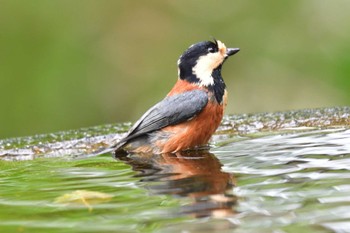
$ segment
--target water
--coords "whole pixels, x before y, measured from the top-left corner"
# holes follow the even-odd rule
[[[109,125],[74,131],[16,139],[7,139],[0,142],[0,232],[264,232],[338,232],[350,232],[350,108],[334,108],[281,113],[234,116],[226,117],[214,138],[212,150],[185,153],[143,156],[134,155],[113,159],[110,153],[92,156],[98,154],[120,137],[120,132],[124,132],[130,125]]]

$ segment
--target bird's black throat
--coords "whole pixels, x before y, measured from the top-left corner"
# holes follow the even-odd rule
[[[223,98],[225,91],[226,85],[222,77],[221,72],[222,65],[220,65],[220,66],[213,70],[212,75],[214,82],[214,84],[209,86],[208,87],[209,91],[212,91],[214,94],[216,101],[221,104],[223,102]]]
[[[207,87],[209,91],[214,93],[215,98],[217,102],[221,104],[223,100],[223,98],[225,91],[226,86],[221,74],[222,64],[212,71],[212,76],[215,84],[211,85],[207,86]],[[199,78],[193,73],[191,65],[187,67],[183,66],[179,66],[180,72],[179,76],[181,80],[185,80],[191,83],[198,84],[201,82],[200,78]]]

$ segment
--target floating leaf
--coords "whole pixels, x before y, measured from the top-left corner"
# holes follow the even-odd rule
[[[69,193],[67,193],[55,199],[55,203],[64,204],[82,204],[86,206],[89,210],[91,212],[92,210],[92,206],[90,205],[102,203],[110,201],[113,196],[109,194],[100,192],[83,190],[76,190],[76,191]]]

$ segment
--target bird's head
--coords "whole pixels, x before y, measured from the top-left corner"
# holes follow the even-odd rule
[[[220,72],[222,65],[227,58],[232,55],[236,54],[240,50],[237,48],[227,48],[224,43],[218,40],[214,40],[214,42],[209,41],[201,42],[191,45],[180,57],[178,61],[178,66],[179,78],[199,85],[208,87],[209,86],[214,85],[215,81],[212,73],[216,71]]]

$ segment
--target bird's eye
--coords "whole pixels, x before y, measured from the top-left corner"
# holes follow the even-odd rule
[[[209,53],[214,53],[215,51],[215,49],[211,47],[209,47],[208,50]]]

